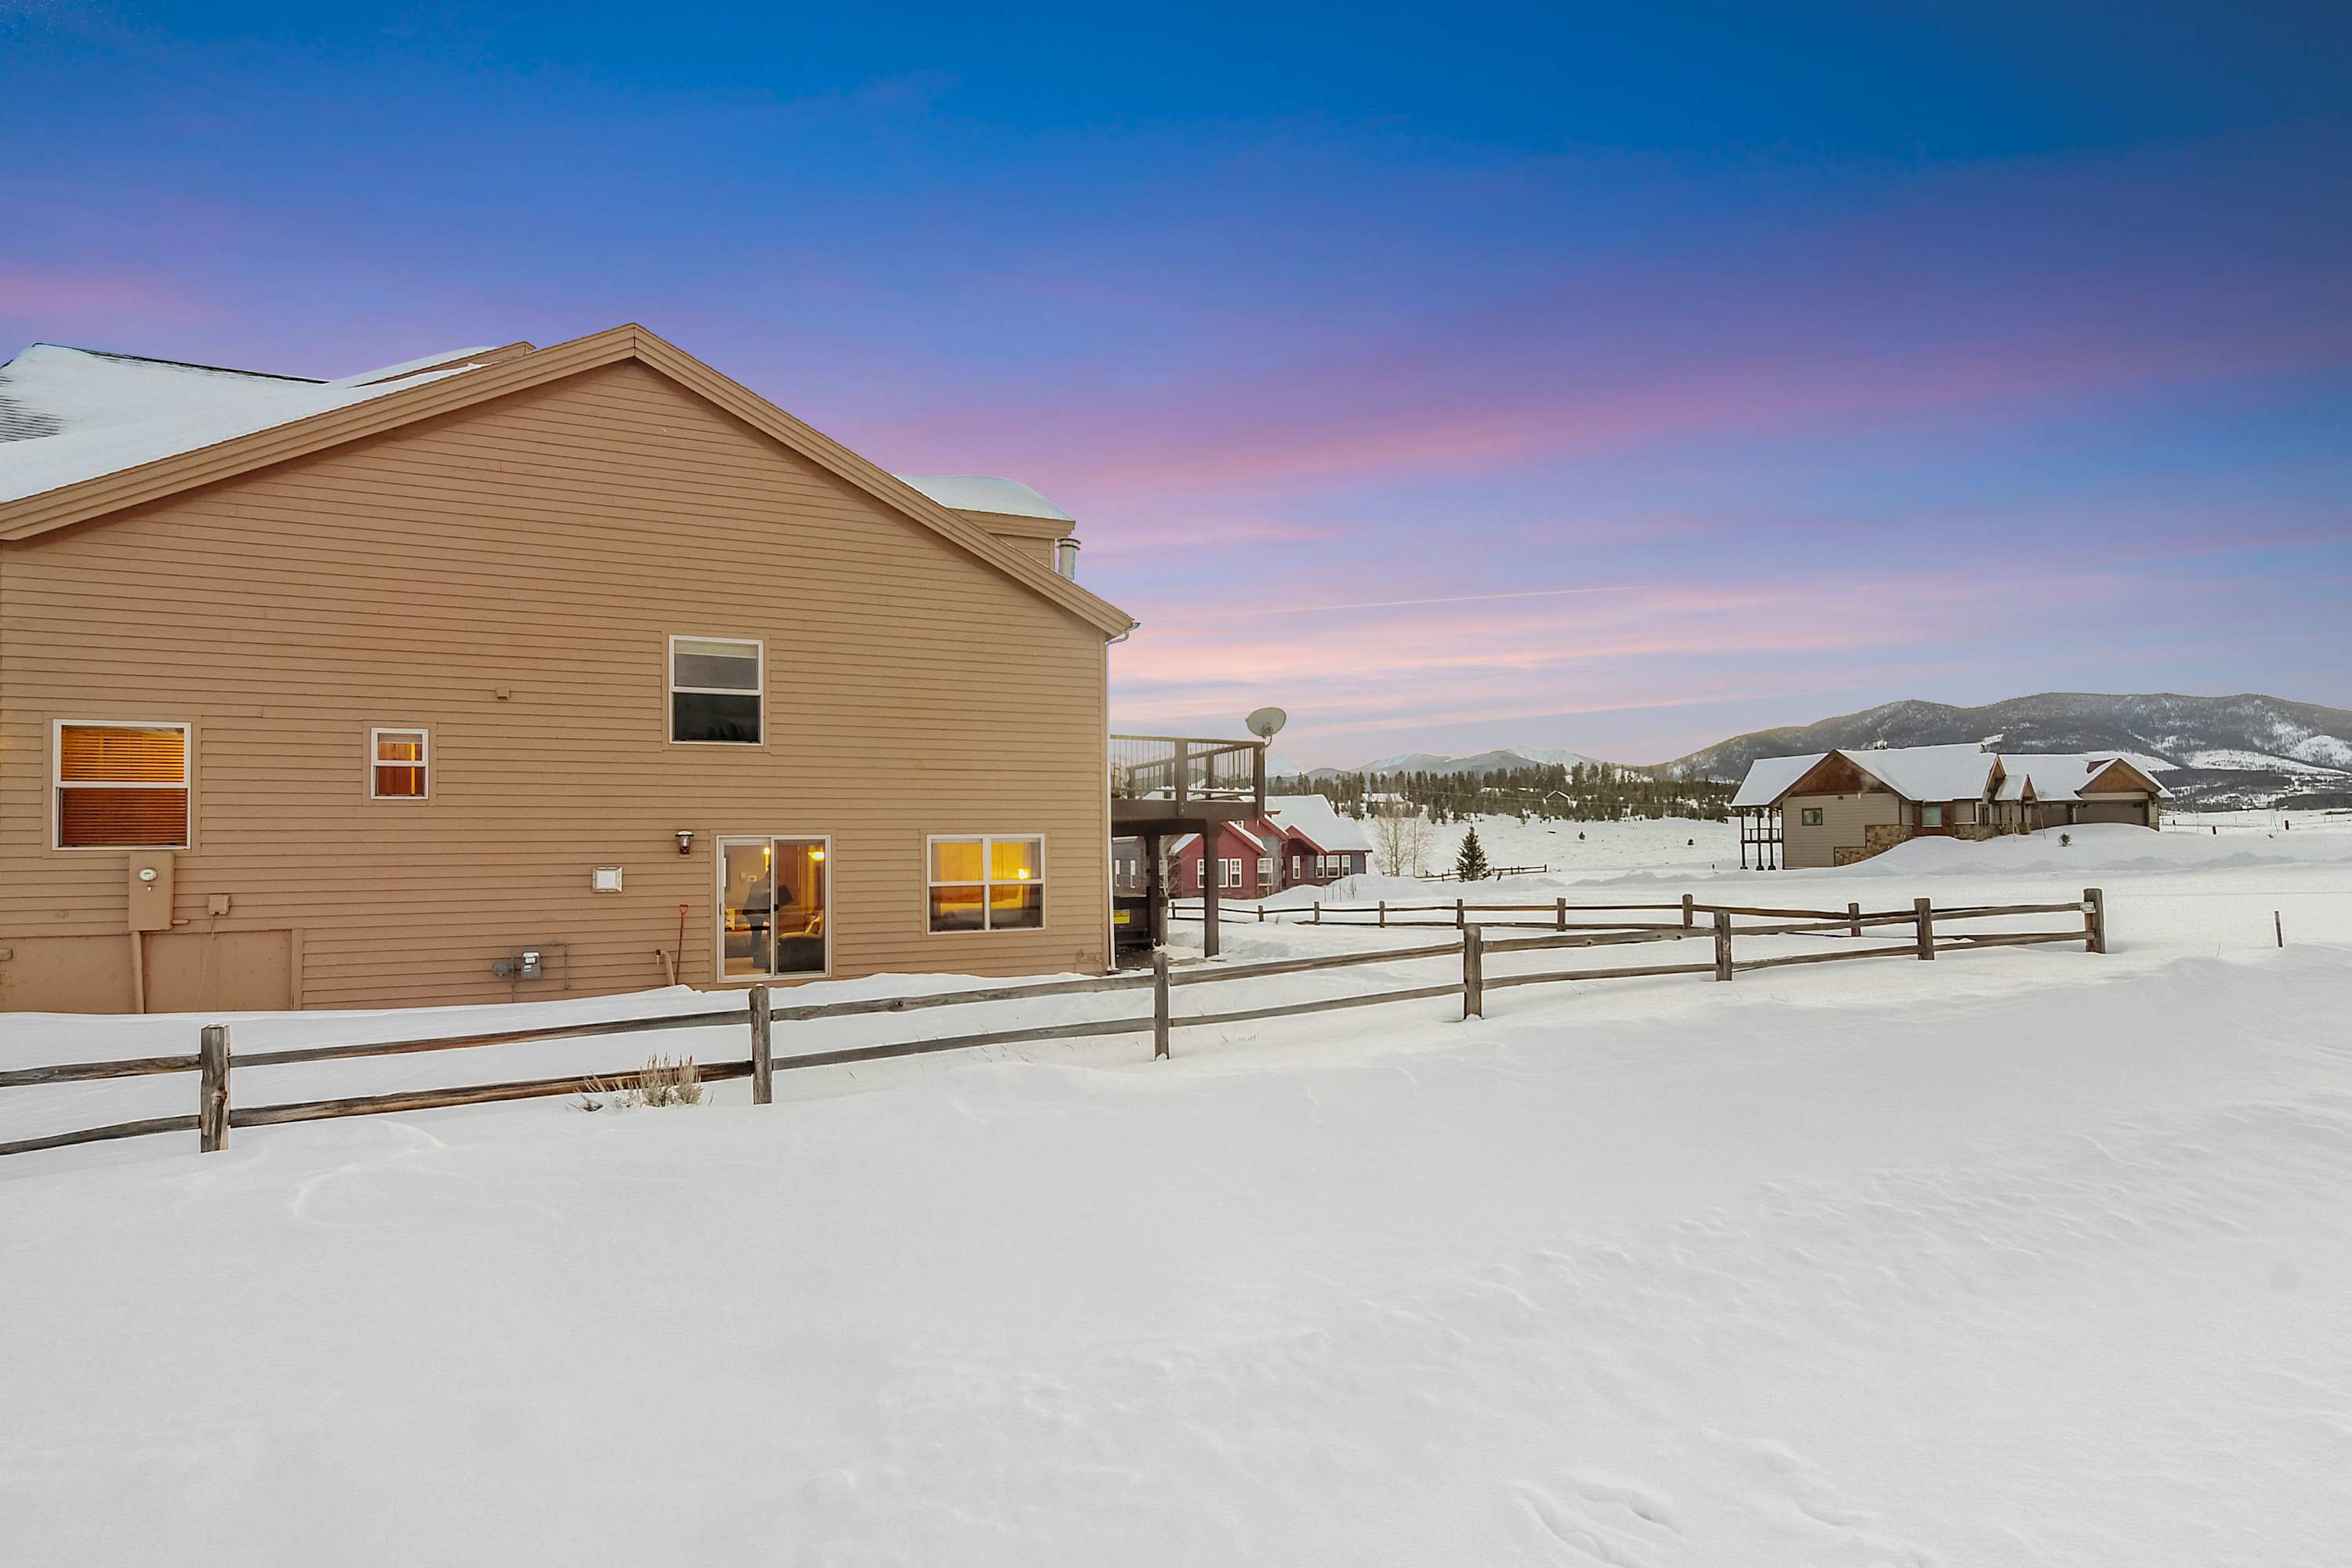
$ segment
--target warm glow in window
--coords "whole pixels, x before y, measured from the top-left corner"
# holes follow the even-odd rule
[[[1035,929],[1043,924],[1043,839],[1033,837],[976,837],[931,838],[928,854],[928,928],[933,931]]]
[[[371,731],[372,759],[371,795],[378,799],[424,799],[428,794],[428,733],[422,730],[378,729]]]
[[[188,841],[188,730],[185,724],[132,725],[63,722],[56,727],[55,776],[59,847],[184,847]]]

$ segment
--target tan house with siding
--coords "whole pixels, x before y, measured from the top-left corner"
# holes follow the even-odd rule
[[[1976,839],[2092,822],[2158,826],[2165,786],[2130,759],[2111,755],[2000,753],[1972,743],[1929,746],[1843,750],[1806,755],[1757,759],[1730,804],[1741,825],[1743,867],[1753,852],[1759,867],[1820,868],[1851,864],[1919,836]]]
[[[449,1004],[912,970],[998,974],[1105,968],[1109,924],[1106,647],[1134,623],[1066,576],[1073,524],[1041,497],[1007,480],[896,479],[638,326],[540,350],[517,342],[322,382],[38,346],[0,368],[0,1005],[13,1009],[167,1010]]]

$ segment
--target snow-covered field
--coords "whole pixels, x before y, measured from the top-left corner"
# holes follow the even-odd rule
[[[1561,825],[1574,851],[1527,852],[1509,821],[1480,824],[1490,859],[1569,867],[1475,896],[1669,899],[1685,890],[1795,904],[2041,901],[2105,888],[2114,952],[2049,946],[1742,974],[1498,990],[1471,1024],[1443,1001],[1178,1033],[1171,1062],[1132,1037],[779,1077],[777,1104],[752,1108],[733,1082],[696,1109],[583,1115],[558,1101],[238,1131],[221,1155],[173,1136],[0,1163],[0,1560],[30,1563],[908,1563],[2321,1564],[2345,1562],[2352,1516],[2352,834],[2303,822],[2197,834],[2095,827],[1984,845],[1914,844],[1845,871],[1710,875],[1733,831],[1723,824]],[[642,1039],[240,1072],[242,1101],[625,1065]],[[0,1092],[0,1137],[189,1108],[187,1078]],[[194,1020],[0,1020],[0,1063],[187,1048]],[[1180,992],[1180,1012],[1442,979],[1440,960]],[[476,1014],[236,1020],[239,1048],[458,1026]],[[1228,929],[1233,960],[1416,940],[1415,934],[1254,922]],[[996,1008],[989,1025],[1131,1009],[1116,996]],[[903,1017],[793,1033],[783,1050],[904,1034]],[[530,1010],[605,1016],[676,1007],[681,992]],[[664,1038],[712,1058],[740,1054],[740,1031]],[[1359,878],[1363,898],[1455,894]],[[898,980],[828,987],[839,995],[942,984]]]

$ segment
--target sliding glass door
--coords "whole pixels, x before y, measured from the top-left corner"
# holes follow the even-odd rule
[[[722,838],[719,846],[719,974],[722,979],[820,976],[829,971],[829,840],[822,837]]]

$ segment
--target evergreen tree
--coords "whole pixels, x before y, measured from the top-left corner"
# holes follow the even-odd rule
[[[1466,834],[1457,856],[1455,873],[1458,879],[1466,882],[1486,879],[1490,873],[1490,868],[1474,826]]]

